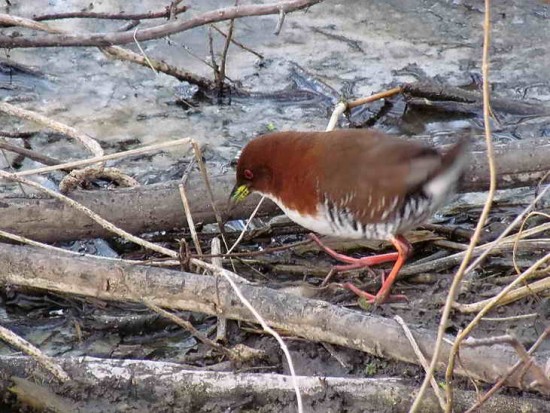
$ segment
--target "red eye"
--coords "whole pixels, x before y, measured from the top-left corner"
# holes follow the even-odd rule
[[[253,172],[251,170],[247,169],[244,170],[244,175],[245,179],[250,180],[252,180],[254,176]]]

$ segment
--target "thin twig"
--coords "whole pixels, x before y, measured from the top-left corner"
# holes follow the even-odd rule
[[[493,395],[500,389],[503,385],[515,372],[523,363],[523,360],[518,360],[518,362],[504,375],[500,379],[493,387],[489,390],[469,409],[464,413],[472,413],[478,409]],[[527,353],[530,357],[534,353],[550,333],[550,327],[548,327],[539,337],[537,340],[528,351]]]
[[[502,296],[497,303],[500,306],[508,304],[519,300],[527,296],[543,292],[544,291],[550,290],[550,277],[545,277],[545,278],[515,289]],[[469,304],[464,304],[456,303],[452,306],[462,313],[476,313],[481,310],[486,306],[492,303],[494,298],[483,300]]]
[[[204,344],[219,352],[234,361],[239,360],[238,353],[226,348],[218,343],[210,339],[205,335],[194,327],[189,321],[183,319],[172,313],[161,308],[153,303],[153,301],[147,298],[141,298],[141,301],[149,308],[153,311],[167,318],[179,326],[188,331],[196,338]]]
[[[241,43],[234,39],[234,37],[231,37],[231,42],[242,49],[256,56],[260,59],[264,59],[264,56]],[[228,38],[228,35],[215,25],[213,24],[210,26],[220,34],[226,38]]]
[[[106,13],[83,11],[41,15],[37,16],[33,16],[33,20],[37,21],[54,20],[78,18],[106,19],[113,20],[140,20],[164,18],[170,18],[171,13],[175,15],[180,14],[188,10],[188,6],[184,5],[176,8],[172,12],[167,6],[165,10],[158,12],[153,12],[132,14],[120,13]]]
[[[6,163],[8,168],[9,168],[12,173],[15,173],[15,170],[12,164],[6,154],[4,149],[0,149],[1,152]],[[24,188],[21,183],[18,183],[18,185],[21,191],[24,196],[27,196],[27,194],[24,189]]]
[[[210,90],[215,87],[214,82],[204,77],[195,74],[160,60],[154,59],[150,57],[146,60],[143,56],[130,50],[117,46],[110,46],[106,47],[100,47],[99,49],[108,56],[121,60],[127,61],[138,64],[145,67],[151,67],[158,71],[174,77],[179,80],[186,81],[192,84],[194,84],[205,90]]]
[[[41,163],[45,165],[57,165],[61,163],[59,159],[52,158],[41,153],[28,149],[6,142],[0,140],[0,148],[13,152],[33,160]],[[4,137],[1,135],[0,133],[0,137]]]
[[[378,100],[386,98],[395,96],[395,95],[403,92],[403,88],[401,87],[397,87],[362,98],[349,102],[346,105],[348,110],[358,106]]]
[[[517,234],[516,235],[512,252],[512,257],[513,265],[515,270],[518,275],[522,272],[519,267],[517,263],[517,251],[521,237],[522,232],[525,225],[531,216],[542,216],[546,218],[550,219],[550,215],[541,212],[533,211],[527,215],[523,221]]]
[[[227,252],[227,254],[231,254],[232,252],[235,248],[241,241],[244,236],[249,225],[261,206],[266,196],[262,196],[256,207],[251,214],[247,220],[245,225],[236,241],[234,243],[231,247]]]
[[[231,41],[233,34],[234,29],[235,19],[231,19],[229,26],[228,34],[225,40],[224,48],[223,49],[220,63],[218,77],[219,85],[219,93],[223,95],[224,79],[225,79],[226,67],[228,51]],[[238,0],[235,0],[235,6],[238,6]]]
[[[137,26],[133,32],[133,35],[134,41],[140,52],[143,57],[153,72],[158,76],[158,72],[153,65],[151,61],[148,57],[147,55],[142,48],[136,36],[138,31],[138,27]]]
[[[87,166],[89,167],[71,171],[68,175],[63,178],[59,184],[59,190],[62,194],[66,194],[76,189],[80,185],[88,181],[92,181],[98,179],[107,180],[119,187],[127,187],[125,188],[140,186],[137,180],[124,173],[118,168],[107,167]]]
[[[184,186],[181,182],[178,186],[180,195],[184,209],[189,229],[190,229],[192,239],[196,250],[198,254],[202,255],[202,249],[201,249],[194,222],[190,209],[189,203],[186,194]]]
[[[208,42],[211,61],[210,64],[214,72],[214,75],[215,81],[219,89],[220,81],[220,72],[218,64],[217,64],[214,52],[213,40],[212,31],[210,27],[209,26],[208,35]]]
[[[214,70],[214,67],[210,62],[194,53],[188,46],[182,43],[180,45],[188,54]],[[209,87],[204,89],[213,89],[215,88],[217,84],[215,81],[213,82],[209,80]],[[226,75],[226,79],[232,83],[236,83],[231,78]],[[172,40],[168,39],[166,39],[170,42]],[[190,81],[189,81],[189,83],[194,83]]]
[[[515,236],[507,237],[510,232],[519,224],[523,221],[524,217],[536,206],[536,203],[542,199],[550,188],[550,184],[545,186],[533,200],[507,227],[499,236],[496,240],[481,247],[486,247],[479,257],[474,260],[466,270],[466,275],[479,265],[486,256],[490,254],[492,250],[502,242],[508,239],[513,239],[515,243]],[[529,236],[533,235],[534,228],[531,229],[523,232],[521,236],[523,238],[525,237],[527,232],[530,232]],[[542,224],[538,229],[546,228],[546,224]]]
[[[345,369],[350,369],[350,366],[345,361],[338,353],[334,347],[334,346],[330,344],[325,342],[321,342],[321,344],[330,355]]]
[[[528,314],[523,314],[515,316],[503,317],[485,317],[481,319],[481,321],[494,322],[504,322],[515,321],[533,318],[536,318],[540,316],[538,313],[532,313]]]
[[[227,330],[227,319],[222,316],[218,316],[217,320],[216,339],[217,342],[226,340]],[[219,237],[214,237],[211,242],[211,251],[213,255],[221,253],[221,243]],[[212,265],[222,268],[223,264],[221,257],[213,257],[211,260]],[[216,283],[217,293],[217,304],[220,304],[218,283]]]
[[[212,189],[206,168],[204,163],[201,149],[198,143],[194,141],[191,141],[195,156],[197,162],[207,190],[212,209],[214,213],[225,248],[228,249],[228,245],[226,240],[225,231],[222,218],[216,206],[216,204]]]
[[[180,145],[190,143],[192,138],[183,138],[174,141],[164,142],[157,144],[149,145],[134,149],[125,151],[123,151],[112,154],[75,161],[68,162],[56,165],[39,168],[18,172],[14,175],[19,176],[24,176],[47,173],[58,170],[71,169],[100,162],[138,155],[155,150],[158,150]]]
[[[336,105],[325,131],[329,132],[330,131],[334,130],[338,122],[339,117],[346,111],[347,107],[346,103],[341,101]]]
[[[524,366],[528,367],[532,367],[533,376],[533,382],[527,384],[530,387],[539,386],[543,388],[546,393],[550,393],[550,380],[539,364],[536,363],[531,357],[521,342],[517,338],[507,333],[506,335],[484,338],[475,339],[470,337],[461,344],[465,347],[492,346],[496,344],[507,344],[514,348]]]
[[[427,260],[420,259],[417,263],[412,264],[404,269],[400,274],[401,277],[413,275],[433,271],[441,271],[459,264],[465,256],[467,252],[463,251],[440,258],[431,259],[429,256]],[[481,262],[480,257],[485,257],[490,254],[496,254],[513,248],[515,241],[515,235],[505,237],[500,236],[497,240],[476,247],[471,256],[478,257],[475,262]],[[550,229],[550,223],[545,223],[524,231],[521,235],[521,239],[518,245],[527,247],[530,246],[536,247],[538,243],[545,244],[545,239],[524,239],[544,232]],[[475,268],[471,264],[466,271],[466,275]],[[462,284],[461,289],[466,288]]]
[[[497,184],[496,169],[493,150],[491,131],[490,106],[489,58],[490,44],[490,0],[485,0],[484,37],[483,44],[482,67],[483,91],[483,114],[485,134],[490,175],[490,186],[486,201],[471,243],[467,253],[471,253],[481,233],[483,227],[490,211]],[[446,388],[445,386],[447,400],[446,413],[452,413],[453,395],[452,379],[454,374],[454,364],[462,339],[466,337],[470,333],[465,330],[457,336],[450,353],[446,373]],[[460,284],[464,275],[469,259],[465,257],[463,264],[459,269],[453,281],[449,295],[450,299],[446,301],[444,312],[440,323],[442,336],[446,327],[451,307],[456,298]],[[434,352],[434,362],[436,362],[439,354]]]
[[[39,364],[51,373],[56,378],[60,381],[63,382],[70,380],[69,375],[49,357],[45,355],[42,351],[10,330],[0,325],[0,338],[7,343],[17,349],[20,350],[29,355]]]
[[[196,255],[195,258],[214,258],[218,257],[227,258],[250,257],[268,254],[275,252],[278,252],[293,248],[298,246],[302,246],[313,242],[310,238],[305,240],[276,247],[271,247],[260,250],[241,252],[237,253],[231,252],[233,253],[208,254]]]
[[[47,117],[31,111],[17,107],[5,102],[0,102],[0,111],[10,115],[35,122],[62,133],[78,141],[87,149],[95,155],[96,157],[103,156],[104,153],[102,148],[96,140],[89,136],[80,132],[74,128],[57,121],[51,119]]]
[[[477,243],[489,213],[496,188],[496,173],[493,150],[489,112],[489,69],[489,47],[490,1],[485,0],[485,16],[484,39],[482,65],[483,85],[483,111],[487,152],[490,175],[490,187],[484,207],[463,260],[454,278],[447,297],[439,325],[437,337],[429,369],[409,413],[415,413],[420,405],[421,400],[434,373],[440,356],[447,323],[463,277],[474,248]],[[448,365],[446,377],[446,412],[450,413],[452,409],[452,377],[457,348],[455,341]]]
[[[274,35],[279,35],[282,29],[282,27],[284,23],[286,15],[285,11],[281,8],[280,7],[278,21],[276,27],[274,31]]]
[[[387,98],[403,92],[402,87],[397,87],[381,92],[377,93],[373,95],[355,100],[350,102],[342,101],[337,104],[332,114],[326,129],[326,131],[333,131],[337,123],[339,118],[343,113],[352,108],[381,99]]]
[[[429,364],[427,360],[420,349],[412,333],[408,327],[403,319],[398,315],[393,317],[397,322],[403,328],[404,332],[420,362],[420,363],[426,372],[429,368]],[[441,391],[434,377],[432,375],[430,382],[433,390],[438,400],[440,406],[443,411],[445,410],[445,400]]]
[[[40,133],[40,131],[5,131],[1,130],[0,133],[0,137],[6,138],[19,139],[31,138]]]

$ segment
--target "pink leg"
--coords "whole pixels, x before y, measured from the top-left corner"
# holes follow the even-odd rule
[[[381,288],[376,295],[373,295],[363,291],[358,288],[351,283],[346,283],[342,286],[349,289],[357,295],[365,298],[369,303],[380,304],[387,301],[402,300],[407,298],[405,296],[401,295],[390,296],[390,290],[400,270],[404,264],[410,252],[412,247],[406,239],[399,234],[391,239],[391,241],[397,250],[398,257],[390,273],[383,283]]]
[[[366,267],[387,262],[396,261],[398,258],[398,253],[394,253],[382,254],[359,258],[355,258],[342,254],[336,252],[323,244],[317,236],[311,233],[309,236],[322,250],[335,259],[349,265],[336,266],[333,268],[337,271],[344,271]]]

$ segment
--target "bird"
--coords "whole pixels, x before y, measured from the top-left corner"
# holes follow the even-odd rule
[[[374,305],[407,298],[401,295],[390,296],[391,287],[413,248],[402,234],[426,222],[454,193],[467,163],[469,133],[463,133],[455,144],[444,152],[416,141],[408,140],[374,129],[340,129],[327,132],[305,131],[286,131],[269,133],[250,140],[243,149],[237,163],[236,182],[229,198],[232,205],[244,200],[250,193],[257,192],[274,201],[291,220],[315,233],[349,239],[374,239],[391,241],[397,252],[357,258],[338,253],[325,246],[314,233],[310,237],[328,254],[344,264],[332,267],[336,272],[367,267],[386,262],[395,262],[376,295],[365,291],[348,282],[341,285]]]

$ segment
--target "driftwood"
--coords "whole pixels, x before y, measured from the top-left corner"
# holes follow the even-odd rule
[[[206,411],[230,411],[239,406],[248,406],[252,403],[263,412],[295,412],[296,406],[293,387],[287,375],[272,374],[231,373],[188,370],[174,363],[137,360],[115,360],[92,358],[56,358],[60,365],[69,372],[73,380],[62,386],[50,381],[37,380],[36,384],[20,377],[40,377],[41,372],[30,358],[18,356],[8,357],[0,357],[0,394],[5,394],[8,388],[23,400],[33,399],[37,406],[54,411],[101,411],[106,413],[131,410],[142,411]],[[345,407],[346,411],[379,412],[384,411],[407,412],[417,389],[398,378],[369,378],[319,377],[297,376],[298,382],[303,396],[305,412],[341,410]],[[547,407],[546,401],[524,396],[520,398],[495,395],[484,406],[483,411],[489,413],[544,412]],[[464,411],[477,401],[475,392],[456,390],[454,411]],[[421,411],[426,413],[439,412],[440,408],[433,393],[428,392],[421,405]],[[86,395],[84,401],[80,395]],[[73,399],[78,394],[79,400]]]
[[[482,93],[480,93],[431,81],[421,81],[413,83],[407,83],[402,86],[406,99],[407,104],[427,108],[440,109],[444,111],[451,111],[467,113],[476,112],[481,112],[483,105]],[[491,107],[493,111],[526,116],[550,114],[550,108],[539,104],[495,97],[491,97]]]
[[[88,207],[117,226],[131,233],[139,233],[183,228],[187,225],[177,180],[167,183],[105,191],[76,191],[70,197]],[[0,229],[37,240],[52,242],[64,240],[113,236],[111,233],[100,227],[87,217],[66,205],[48,198],[27,198],[19,196],[0,198]],[[200,177],[194,175],[187,183],[187,196],[195,223],[215,223],[215,217],[207,196],[204,183]],[[213,193],[220,211],[224,211],[235,179],[232,175],[212,179]],[[254,210],[258,197],[252,197],[235,209],[235,216],[242,217],[247,216]],[[277,210],[275,204],[264,202],[263,214],[273,213]]]
[[[234,319],[255,322],[254,318],[226,282],[216,277],[128,264],[84,257],[64,256],[35,248],[0,244],[0,282],[70,294],[74,294],[107,300],[128,301],[139,301],[141,296],[161,307],[199,312]],[[243,294],[271,326],[310,340],[330,343],[367,352],[374,355],[418,364],[418,359],[400,325],[396,321],[332,305],[326,302],[294,296],[263,287],[239,284]],[[488,347],[462,348],[456,373],[477,380],[493,383],[507,373],[517,360],[517,354],[508,346],[498,344]],[[431,359],[436,337],[434,333],[420,328],[410,328],[413,335],[426,358]],[[535,376],[530,365],[521,377],[516,373],[506,381],[506,385],[522,387],[534,382]],[[440,358],[439,370],[445,369],[451,346],[445,342]],[[543,366],[547,360],[535,355],[533,361]]]
[[[187,226],[178,187],[178,182],[167,183],[105,191],[79,191],[70,196],[117,226],[134,233],[179,229]],[[85,216],[57,201],[45,198],[27,198],[20,195],[0,196],[0,229],[46,242],[112,236]],[[496,147],[495,153],[499,174],[498,187],[502,189],[511,187],[534,186],[550,168],[550,142],[545,139],[532,139]],[[208,223],[215,222],[214,214],[206,196],[204,184],[198,177],[192,177],[186,186],[186,190],[195,223]],[[462,192],[487,190],[489,173],[487,169],[486,154],[483,150],[474,150],[468,169],[462,183]],[[234,183],[234,174],[231,170],[227,175],[212,177],[213,194],[219,211],[225,211],[229,194]],[[251,213],[258,198],[251,197],[232,212],[232,218],[245,218]],[[264,202],[260,214],[273,214],[278,210],[272,202]]]

